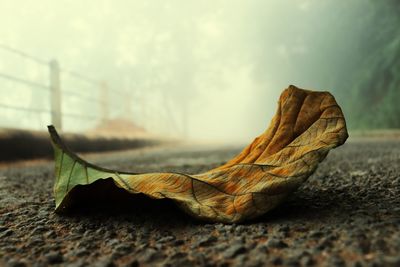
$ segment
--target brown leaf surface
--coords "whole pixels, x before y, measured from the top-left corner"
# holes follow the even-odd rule
[[[267,130],[259,136],[239,154],[224,165],[204,173],[193,175],[188,175],[180,173],[148,173],[140,174],[119,172],[114,170],[108,170],[88,163],[78,157],[66,148],[53,128],[49,127],[55,151],[56,169],[57,178],[54,189],[56,202],[56,210],[61,212],[69,207],[71,191],[75,187],[88,185],[100,179],[113,179],[115,184],[133,194],[142,193],[152,198],[166,198],[174,200],[182,209],[197,218],[228,223],[237,222],[257,217],[272,209],[282,202],[286,196],[301,185],[316,169],[318,165],[326,156],[330,150],[344,143],[348,136],[344,116],[334,98],[330,93],[304,90],[291,85],[283,91],[280,97],[276,114]]]

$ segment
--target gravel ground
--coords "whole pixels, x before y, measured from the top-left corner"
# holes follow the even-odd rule
[[[51,264],[65,266],[375,266],[400,266],[400,139],[376,140],[351,140],[342,147],[332,151],[313,176],[282,205],[275,210],[256,220],[242,224],[227,225],[198,222],[183,213],[170,202],[140,198],[126,198],[122,201],[115,200],[112,204],[101,203],[95,207],[84,205],[72,214],[61,216],[53,213],[54,201],[52,194],[53,178],[53,162],[42,162],[0,168],[0,266],[46,266]],[[196,173],[221,164],[238,152],[238,148],[203,149],[184,147],[185,148],[140,150],[117,154],[89,155],[89,159],[106,167],[132,171],[173,170],[183,172]]]

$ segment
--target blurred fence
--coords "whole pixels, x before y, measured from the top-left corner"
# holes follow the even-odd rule
[[[47,78],[42,75],[40,80],[27,77],[21,77],[20,68],[14,74],[9,73],[5,70],[0,68],[0,87],[1,91],[0,106],[1,115],[0,120],[0,127],[25,128],[33,128],[34,122],[38,121],[39,128],[43,129],[43,125],[51,123],[59,129],[63,129],[65,123],[69,124],[69,127],[64,127],[71,131],[77,130],[74,125],[84,126],[84,128],[91,128],[110,118],[110,109],[119,111],[121,117],[129,117],[130,111],[130,103],[131,99],[128,91],[123,91],[110,88],[107,82],[90,78],[82,73],[62,68],[57,60],[52,60],[48,61],[0,43],[0,50],[5,53],[15,55],[25,62],[28,61],[36,66],[35,68],[48,74]],[[80,82],[79,86],[71,85],[71,79]],[[112,95],[118,97],[120,101],[110,101]],[[7,63],[7,59],[2,59],[3,63]],[[17,66],[22,66],[23,64],[16,63]]]
[[[0,43],[0,128],[13,128],[37,130],[44,130],[49,123],[55,125],[59,130],[63,129],[70,132],[79,132],[93,129],[112,119],[121,119],[125,122],[129,122],[133,125],[154,133],[170,136],[185,136],[187,126],[186,119],[187,114],[176,108],[172,99],[167,93],[159,88],[131,88],[132,84],[125,85],[124,90],[113,88],[107,81],[94,79],[80,72],[66,69],[56,60],[46,60]],[[30,66],[27,70],[23,68],[24,64]],[[9,66],[15,66],[14,74]]]

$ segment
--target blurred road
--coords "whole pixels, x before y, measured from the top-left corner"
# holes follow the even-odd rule
[[[236,225],[211,224],[196,221],[186,215],[169,202],[143,199],[131,199],[127,206],[122,203],[113,203],[112,207],[106,205],[94,208],[85,207],[73,214],[61,216],[53,213],[54,201],[52,194],[53,178],[53,163],[48,161],[36,161],[0,166],[0,266],[45,266],[52,264],[67,266],[194,266],[400,266],[400,139],[386,139],[373,138],[356,140],[351,139],[343,146],[331,152],[313,176],[282,205],[275,210],[254,221]],[[142,149],[132,151],[85,155],[86,159],[106,167],[135,172],[152,171],[175,171],[193,173],[201,172],[220,165],[239,151],[240,147],[195,147],[189,146],[167,147]]]

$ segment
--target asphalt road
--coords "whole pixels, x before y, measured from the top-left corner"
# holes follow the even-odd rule
[[[52,195],[53,177],[53,162],[41,161],[0,167],[0,266],[46,266],[51,264],[65,266],[313,266],[400,266],[400,139],[374,139],[370,140],[350,140],[343,146],[331,152],[314,175],[281,206],[257,220],[237,225],[214,224],[199,222],[186,215],[169,202],[142,198],[129,198],[111,203],[102,202],[94,208],[84,204],[72,214],[60,216],[54,213],[54,200]],[[195,148],[187,147],[140,150],[121,153],[109,153],[88,156],[89,160],[106,167],[138,172],[147,171],[175,171],[197,173],[219,165],[234,155],[240,148]]]

